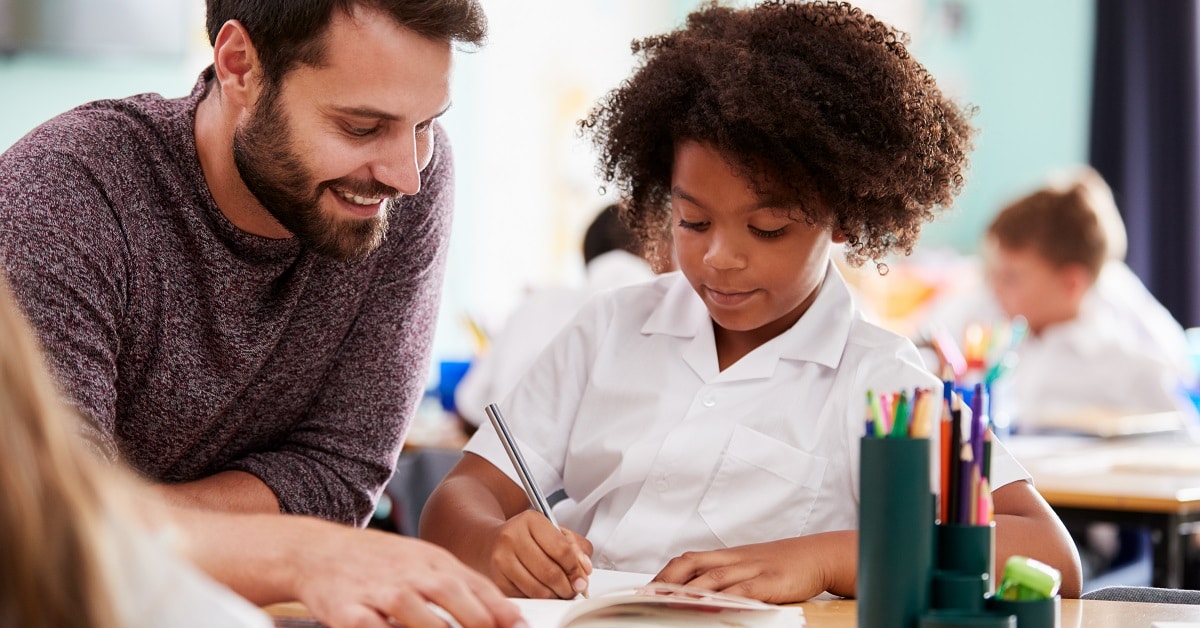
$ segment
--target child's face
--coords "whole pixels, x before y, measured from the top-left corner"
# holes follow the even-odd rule
[[[717,326],[756,347],[791,327],[809,306],[826,273],[832,233],[828,227],[818,227],[787,217],[786,206],[757,194],[748,181],[738,175],[711,146],[688,140],[676,145],[672,178],[671,206],[674,244],[679,267],[705,304]]]
[[[1048,326],[1075,318],[1085,289],[1081,277],[1082,269],[1074,266],[1060,267],[1055,266],[1031,248],[1015,249],[1001,245],[993,236],[985,240],[984,253],[988,283],[999,305],[1009,317],[1025,316],[1032,331],[1038,333]]]

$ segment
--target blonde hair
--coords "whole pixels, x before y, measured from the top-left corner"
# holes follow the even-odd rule
[[[104,540],[107,527],[99,487],[104,472],[79,443],[72,420],[44,366],[38,347],[0,272],[0,417],[3,433],[0,443],[0,625],[33,628],[68,626],[108,628],[117,626],[115,605],[107,584],[108,566],[113,564]]]

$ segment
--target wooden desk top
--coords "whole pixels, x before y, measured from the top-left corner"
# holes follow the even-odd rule
[[[1147,628],[1157,621],[1183,621],[1200,622],[1200,606],[1100,601],[1062,600],[1060,628]],[[806,620],[806,628],[857,628],[856,601],[852,600],[802,602]],[[303,607],[297,604],[282,604],[265,608],[276,619],[303,618],[308,616]],[[546,628],[535,626],[530,628]]]
[[[1159,513],[1184,513],[1200,512],[1200,445],[1187,442],[1181,434],[1177,439],[1107,439],[1056,437],[1020,437],[1006,441],[1011,451],[1030,473],[1039,492],[1053,506]]]
[[[1062,600],[1060,628],[1147,628],[1157,621],[1187,621],[1200,622],[1200,606],[1190,605],[1156,604],[1083,600]],[[817,628],[857,628],[856,602],[852,600],[806,602],[802,604],[806,618],[806,627]]]

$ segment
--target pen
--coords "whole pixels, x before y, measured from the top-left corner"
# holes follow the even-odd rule
[[[497,405],[493,403],[485,406],[485,411],[517,473],[532,506],[541,513],[561,532],[561,528],[553,515],[549,504],[537,486],[507,426]]]
[[[497,405],[493,403],[485,406],[485,411],[520,479],[531,505],[549,520],[552,525],[561,533],[562,529],[553,514],[550,506],[543,494],[539,489],[520,452]],[[586,589],[578,592],[578,597],[587,597]]]

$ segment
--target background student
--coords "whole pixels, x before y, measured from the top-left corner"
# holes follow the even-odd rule
[[[1012,202],[998,213],[987,229],[983,246],[985,289],[951,298],[935,307],[926,323],[961,332],[967,323],[1000,324],[1018,315],[1027,321],[1030,334],[1015,348],[1016,366],[992,393],[999,410],[1009,415],[1015,426],[1036,426],[1040,419],[1098,412],[1129,414],[1182,410],[1190,417],[1195,411],[1184,390],[1195,383],[1183,330],[1124,264],[1125,232],[1110,189],[1096,171],[1084,167]]]
[[[671,238],[681,273],[614,291],[593,300],[539,358],[502,407],[539,484],[548,493],[562,488],[570,499],[556,514],[567,532],[560,533],[530,506],[493,431],[477,431],[464,458],[427,503],[420,532],[487,574],[509,595],[568,598],[584,588],[592,567],[658,573],[657,578],[783,602],[802,600],[826,591],[852,597],[856,587],[858,450],[866,392],[939,386],[908,340],[863,322],[829,256],[833,242],[846,242],[849,260],[860,262],[911,248],[934,208],[948,205],[960,186],[971,132],[963,114],[904,48],[905,36],[849,6],[827,3],[766,2],[748,10],[708,5],[690,15],[685,28],[635,44],[644,61],[637,72],[604,100],[583,123],[601,150],[601,171],[623,193],[624,220],[648,242]],[[1078,558],[1062,525],[1028,482],[1028,476],[1000,445],[994,458],[998,562],[1013,553],[1029,554],[1064,571],[1064,594],[1080,593]]]
[[[440,622],[427,608],[428,601],[442,606],[466,626],[516,626],[521,616],[487,580],[430,544],[372,531],[357,530],[308,517],[276,515],[241,515],[183,510],[147,499],[151,489],[118,468],[100,463],[78,441],[75,415],[66,408],[45,369],[34,338],[13,301],[0,272],[0,465],[0,624],[28,628],[75,626],[83,628],[236,627],[266,627],[272,625],[266,615],[189,564],[188,558],[217,579],[259,604],[300,600],[327,626],[387,626],[386,617],[414,626]],[[235,537],[246,540],[245,546],[228,542]]]
[[[534,292],[510,315],[502,330],[492,338],[486,353],[476,358],[454,392],[457,412],[475,427],[487,421],[482,408],[507,396],[537,356],[553,338],[574,316],[587,299],[602,291],[650,279],[654,273],[636,238],[619,219],[616,204],[604,207],[587,227],[581,247],[585,266],[585,282],[580,288],[556,287]]]

